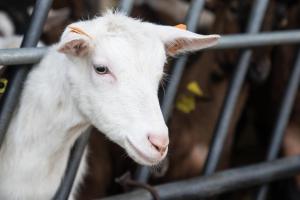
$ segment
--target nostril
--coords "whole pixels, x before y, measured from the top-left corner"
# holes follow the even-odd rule
[[[162,136],[151,134],[148,137],[149,142],[150,142],[155,149],[159,152],[162,156],[166,150],[168,146],[169,142],[168,136],[164,136],[164,135]]]
[[[157,151],[160,151],[160,147],[156,146],[155,144],[151,143],[155,148]]]

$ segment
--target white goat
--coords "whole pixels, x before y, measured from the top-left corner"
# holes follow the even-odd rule
[[[163,74],[163,67],[166,61],[166,54],[173,56],[179,53],[201,49],[215,44],[219,36],[215,35],[205,36],[200,35],[173,27],[157,25],[140,21],[118,14],[109,13],[104,16],[91,20],[74,23],[68,26],[64,32],[59,43],[51,47],[40,63],[36,65],[30,73],[24,87],[18,108],[16,108],[3,145],[0,152],[0,199],[23,199],[37,200],[51,199],[57,190],[65,171],[70,150],[74,142],[89,125],[93,125],[98,129],[105,133],[107,137],[118,144],[126,150],[130,157],[140,164],[149,165],[154,165],[161,161],[167,154],[168,141],[168,131],[161,112],[157,95],[158,86]],[[85,170],[84,162],[81,162],[80,170],[77,174],[75,188]]]

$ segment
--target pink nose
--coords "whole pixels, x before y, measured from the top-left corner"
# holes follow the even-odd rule
[[[167,135],[161,135],[153,134],[149,134],[148,137],[149,142],[153,145],[158,152],[162,155],[164,154],[167,148],[169,143],[169,139]]]

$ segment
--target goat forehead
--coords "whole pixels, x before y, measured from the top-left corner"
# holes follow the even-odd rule
[[[128,35],[122,34],[120,35],[107,35],[103,37],[98,39],[96,47],[96,54],[95,59],[100,61],[105,59],[109,65],[114,68],[123,69],[128,70],[133,68],[139,71],[139,70],[155,73],[162,73],[162,68],[164,64],[166,58],[163,45],[158,39],[154,37],[136,34],[134,35]]]
[[[102,17],[98,18],[99,19],[99,23],[102,23],[105,28],[105,31],[113,33],[124,32],[130,32],[134,33],[143,29],[142,26],[143,21],[142,23],[140,20],[136,19],[126,16],[121,13],[115,12],[114,13],[109,11]]]
[[[95,40],[96,45],[94,58],[93,62],[100,64],[107,64],[116,69],[117,70],[121,70],[136,69],[136,71],[143,71],[150,74],[162,74],[162,70],[166,57],[163,43],[156,34],[146,29],[141,21],[123,15],[119,13],[109,12],[102,17],[100,17],[84,22],[78,22],[78,25],[92,35]]]
[[[121,34],[126,33],[132,35],[139,32],[148,32],[145,28],[144,24],[145,23],[140,20],[136,19],[126,16],[121,13],[114,13],[110,11],[109,11],[101,17],[97,17],[91,20],[85,21],[76,22],[75,24],[77,24],[81,27],[88,31],[92,35],[96,36],[104,34]]]

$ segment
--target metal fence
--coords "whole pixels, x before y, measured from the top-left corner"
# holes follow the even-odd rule
[[[284,131],[287,125],[299,84],[300,76],[300,51],[297,58],[284,92],[278,112],[270,141],[266,162],[240,168],[227,170],[215,173],[217,168],[228,131],[230,121],[243,83],[247,74],[252,53],[251,47],[272,45],[295,44],[300,42],[300,30],[269,32],[260,33],[260,30],[269,1],[265,0],[255,0],[253,6],[245,34],[223,36],[219,44],[209,50],[240,48],[244,49],[240,57],[226,95],[217,123],[202,177],[160,185],[155,187],[161,199],[194,199],[215,196],[226,192],[254,186],[263,185],[259,190],[256,199],[261,200],[266,199],[268,188],[267,183],[280,179],[293,176],[300,172],[300,156],[275,160],[281,147]],[[48,48],[34,48],[39,40],[46,17],[51,6],[52,0],[37,0],[31,19],[30,25],[26,33],[20,49],[0,49],[0,64],[11,65],[7,69],[10,81],[5,93],[0,102],[0,145],[1,145],[14,109],[18,102],[23,83],[31,67],[29,64],[38,62]],[[79,138],[72,149],[65,176],[54,198],[61,200],[68,199],[83,151],[88,141],[90,129]],[[161,102],[163,114],[166,121],[170,118],[176,92],[186,64],[188,57],[184,56],[177,59],[173,67],[172,76]],[[188,30],[195,31],[197,22],[205,4],[205,0],[192,0],[186,19]],[[129,193],[107,198],[107,200],[120,199],[153,199],[147,190],[138,190]],[[140,167],[135,174],[137,181],[147,182],[149,175],[149,170],[145,167]],[[123,0],[120,4],[120,9],[128,14],[133,6],[133,0]]]

